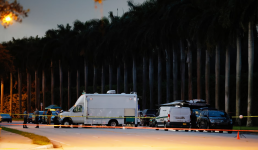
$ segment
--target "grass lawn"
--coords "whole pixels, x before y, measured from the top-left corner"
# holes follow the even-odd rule
[[[1,127],[2,129],[3,130],[14,133],[27,137],[31,139],[32,139],[34,145],[35,144],[42,145],[46,145],[51,143],[49,139],[46,137],[42,136],[27,132],[25,132],[18,130],[5,127]]]
[[[241,130],[239,129],[244,130],[258,130],[258,129],[257,125],[256,127],[251,127],[241,126],[241,129],[240,126],[233,126],[233,130]]]

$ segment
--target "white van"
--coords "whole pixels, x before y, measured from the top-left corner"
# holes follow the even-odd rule
[[[69,111],[64,112],[60,114],[60,122],[63,127],[70,127],[71,124],[76,125],[80,124],[89,125],[101,125],[116,126],[126,124],[132,124],[137,126],[138,104],[138,99],[136,94],[123,94],[125,93],[119,94],[99,94],[84,94],[79,97],[74,106],[69,109]]]
[[[190,118],[191,112],[189,107],[181,107],[167,106],[164,106],[160,107],[156,117],[155,120],[155,127],[173,128],[190,128]]]

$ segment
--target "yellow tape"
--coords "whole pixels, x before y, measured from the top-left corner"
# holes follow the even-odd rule
[[[34,115],[34,114],[31,116],[53,116],[68,117],[80,117],[95,118],[157,118],[155,117],[109,117],[95,116],[67,116],[53,115]],[[24,115],[22,116],[26,115],[30,115],[28,114],[10,114],[13,115]],[[4,114],[5,113],[0,113],[0,114]]]

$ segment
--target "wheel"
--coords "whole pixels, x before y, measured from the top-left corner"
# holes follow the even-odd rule
[[[207,126],[207,129],[210,129],[210,126],[209,125],[205,125]],[[208,131],[206,132],[211,132],[211,130],[206,130]]]
[[[200,122],[199,127],[199,129],[202,129],[202,126]],[[199,130],[199,132],[203,132],[203,130]],[[202,121],[202,123],[203,123],[203,122]]]
[[[109,126],[114,127],[116,127],[118,125],[116,120],[112,120],[109,122]]]
[[[158,128],[158,124],[156,122],[155,125],[156,130],[160,130]]]
[[[232,132],[233,131],[228,131],[228,134],[231,134]]]
[[[135,124],[135,127],[138,127],[138,124]]]
[[[188,132],[190,130],[185,130],[185,132]]]
[[[63,123],[62,129],[63,128],[70,128],[71,122],[69,120],[65,120]]]
[[[223,131],[219,131],[219,133],[223,133]]]
[[[166,122],[164,125],[164,128],[167,128]],[[168,131],[168,129],[164,129],[164,131]]]

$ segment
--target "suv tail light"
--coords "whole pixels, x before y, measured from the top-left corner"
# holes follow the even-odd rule
[[[144,116],[147,117],[147,115]]]
[[[170,122],[170,114],[168,114],[168,122]]]

